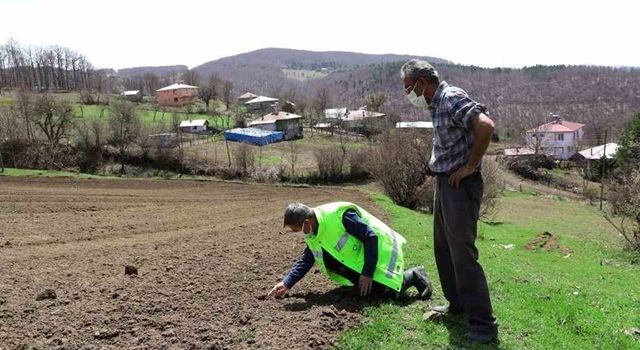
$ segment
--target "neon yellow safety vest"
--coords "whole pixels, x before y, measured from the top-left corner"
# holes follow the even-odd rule
[[[362,241],[347,233],[342,221],[343,215],[347,209],[354,209],[360,217],[374,232],[378,238],[378,259],[373,276],[373,280],[399,292],[402,285],[404,268],[403,247],[406,242],[405,238],[400,235],[374,216],[355,204],[347,202],[335,202],[326,204],[313,208],[318,224],[318,232],[314,234],[308,234],[305,239],[307,246],[312,252],[319,270],[336,282],[344,286],[354,286],[349,280],[327,269],[323,260],[323,250],[329,254],[339,262],[358,273],[362,271],[364,264],[364,250]]]

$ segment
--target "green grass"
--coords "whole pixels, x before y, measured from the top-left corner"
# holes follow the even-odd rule
[[[110,178],[107,176],[103,176],[99,175],[82,173],[67,171],[46,170],[32,169],[27,169],[5,168],[5,172],[0,172],[0,176],[27,177],[66,177],[82,179],[105,178]]]
[[[344,349],[454,349],[458,348],[505,349],[640,349],[640,339],[624,334],[624,330],[640,327],[640,257],[621,250],[621,240],[608,225],[596,208],[585,204],[517,193],[508,193],[500,199],[502,208],[492,224],[480,223],[478,244],[482,264],[487,274],[495,313],[500,324],[500,345],[471,346],[464,339],[466,326],[463,318],[452,318],[442,324],[422,321],[422,314],[429,304],[416,301],[404,306],[394,302],[387,302],[377,306],[367,306],[364,311],[369,320],[364,326],[346,331],[340,339],[337,348]],[[424,264],[436,288],[431,305],[444,304],[433,256],[432,216],[396,206],[385,196],[375,195],[376,202],[392,216],[392,226],[409,240],[404,252],[408,267]],[[523,248],[534,236],[547,230],[556,236],[561,247],[569,247],[573,252],[569,256],[560,252],[529,251]],[[514,243],[513,250],[502,247]]]
[[[88,120],[101,120],[108,121],[110,110],[109,106],[95,105],[86,105],[74,104],[74,114],[76,117]],[[136,108],[136,114],[143,125],[165,124],[170,125],[173,121],[173,112],[155,112],[151,110]],[[201,113],[197,113],[175,112],[179,121],[188,120],[204,119],[208,120],[210,126],[222,129],[227,129],[226,124],[226,116],[218,115],[212,115]],[[234,127],[234,123],[232,119],[230,122],[230,128]]]

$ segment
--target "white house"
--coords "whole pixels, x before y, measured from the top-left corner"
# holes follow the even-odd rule
[[[207,131],[208,127],[209,124],[207,120],[185,120],[180,123],[179,127],[182,132],[189,133],[202,133]]]
[[[578,142],[582,140],[584,135],[584,124],[566,121],[559,117],[554,115],[554,120],[550,122],[529,130],[526,133],[527,144],[538,153],[550,155],[558,159],[567,160],[578,151]]]

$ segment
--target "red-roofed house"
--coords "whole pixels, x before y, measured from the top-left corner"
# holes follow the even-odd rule
[[[578,151],[578,142],[584,137],[584,124],[566,121],[554,114],[552,121],[527,131],[527,141],[530,147],[536,151],[536,153],[541,153],[551,155],[559,159],[568,159]]]

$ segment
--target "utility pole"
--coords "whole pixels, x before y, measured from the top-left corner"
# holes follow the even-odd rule
[[[600,204],[600,209],[602,212],[603,206],[604,184],[604,180],[606,168],[606,147],[607,143],[608,129],[605,129],[603,155],[601,159],[602,164],[601,171],[601,183]]]

